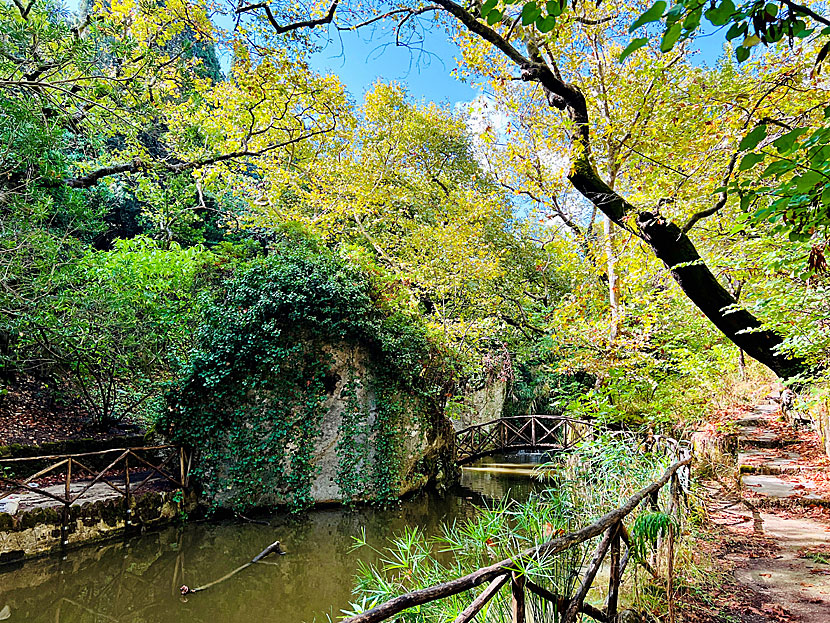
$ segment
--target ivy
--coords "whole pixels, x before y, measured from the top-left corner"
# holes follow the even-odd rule
[[[365,462],[369,452],[369,440],[368,416],[358,399],[358,391],[361,385],[359,380],[355,380],[350,383],[346,383],[340,395],[347,400],[342,414],[339,430],[340,439],[337,447],[338,465],[338,471],[336,481],[341,492],[343,500],[349,503],[365,497],[368,493],[367,483],[365,477]]]
[[[176,441],[199,449],[201,458],[196,469],[208,498],[216,503],[244,507],[280,499],[296,510],[312,504],[311,488],[316,472],[314,455],[330,390],[325,387],[334,361],[324,348],[332,344],[355,344],[371,353],[373,379],[369,392],[375,401],[373,420],[368,414],[369,406],[357,400],[357,381],[347,382],[343,394],[346,398],[337,453],[340,466],[336,478],[344,500],[367,499],[386,501],[397,497],[401,480],[400,442],[404,395],[440,407],[439,385],[435,380],[443,367],[421,324],[402,314],[382,313],[375,304],[370,281],[350,264],[304,239],[286,241],[225,284],[209,304],[197,339],[198,347],[167,394],[168,408],[157,425]],[[367,465],[372,446],[374,450],[371,466]]]

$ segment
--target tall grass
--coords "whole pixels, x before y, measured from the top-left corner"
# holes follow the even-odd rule
[[[357,573],[353,604],[342,614],[351,616],[404,593],[460,577],[583,526],[620,505],[635,492],[659,477],[671,461],[664,455],[640,453],[632,436],[609,434],[581,445],[537,470],[544,486],[523,503],[510,499],[479,509],[472,518],[445,524],[437,535],[426,535],[417,527],[411,527],[390,540],[386,547],[377,551],[381,560],[375,564],[362,564]],[[579,586],[581,570],[598,542],[599,537],[557,554],[541,556],[517,563],[517,568],[530,580],[557,594],[571,596]],[[440,623],[452,621],[475,597],[478,591],[470,591],[400,613],[394,620],[403,623]],[[509,623],[510,591],[502,590],[475,619],[480,622]],[[536,623],[558,623],[559,614],[553,604],[539,599],[527,592],[528,619]],[[360,538],[355,547],[370,547],[364,538]]]

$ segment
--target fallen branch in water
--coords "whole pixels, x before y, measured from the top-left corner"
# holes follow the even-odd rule
[[[279,541],[275,541],[254,557],[251,561],[244,564],[218,579],[196,588],[191,588],[186,585],[181,586],[180,591],[183,596],[194,593],[203,591],[230,578],[250,566],[259,562],[267,556],[273,553],[281,555],[287,554],[281,549]]]

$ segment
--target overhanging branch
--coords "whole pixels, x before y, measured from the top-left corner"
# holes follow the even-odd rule
[[[728,192],[726,188],[731,176],[738,158],[739,152],[735,152],[731,158],[727,167],[727,171],[722,182],[723,189],[719,195],[716,203],[709,208],[698,212],[691,216],[687,223],[681,229],[683,234],[688,233],[695,224],[700,220],[709,216],[713,215],[722,209],[726,204],[728,197]]]
[[[249,5],[241,5],[236,9],[236,13],[240,13],[251,12],[260,9],[264,9],[267,19],[278,34],[284,34],[289,32],[306,28],[312,28],[331,23],[335,15],[339,0],[334,0],[330,6],[325,16],[315,19],[304,20],[284,25],[278,23],[267,1]]]
[[[172,164],[163,162],[145,162],[137,158],[128,163],[123,163],[102,167],[83,176],[67,179],[66,183],[70,188],[83,189],[90,188],[98,183],[103,178],[126,172],[136,172],[156,168],[169,171],[175,174],[197,169],[242,157],[257,157],[283,147],[309,139],[315,136],[333,131],[336,127],[336,119],[331,126],[291,138],[291,139],[270,145],[260,150],[252,150],[244,149],[191,161]]]

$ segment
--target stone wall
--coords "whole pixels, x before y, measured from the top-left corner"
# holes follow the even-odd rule
[[[67,547],[70,548],[125,535],[132,531],[142,531],[148,528],[163,525],[174,520],[183,512],[192,512],[197,506],[196,494],[189,494],[182,499],[181,493],[171,492],[149,492],[131,500],[131,526],[126,525],[127,510],[124,498],[112,498],[70,507],[70,512],[67,524]],[[47,507],[34,509],[16,514],[0,513],[0,564],[63,550],[61,542],[63,507]]]
[[[327,397],[323,405],[323,415],[313,457],[314,473],[310,493],[314,504],[322,505],[371,499],[371,491],[347,499],[338,482],[341,458],[337,451],[344,440],[344,416],[355,417],[352,411],[357,406],[357,424],[363,432],[353,440],[363,449],[355,463],[349,467],[365,481],[369,481],[377,457],[377,397],[373,388],[372,355],[360,347],[345,345],[323,347],[324,353],[331,358],[332,363],[327,376]],[[413,395],[396,394],[393,398],[404,405],[401,421],[396,422],[397,440],[401,462],[399,474],[400,487],[398,494],[402,496],[431,484],[438,484],[454,478],[452,427],[434,407],[421,402],[423,398]],[[246,504],[256,506],[279,506],[286,503],[289,492],[274,484],[256,500],[245,498]],[[228,484],[215,501],[221,506],[231,506],[234,500],[239,501],[239,488]],[[290,473],[290,463],[287,458],[272,479],[276,483]],[[254,403],[266,403],[271,399],[267,392],[258,392],[249,399]],[[286,455],[290,456],[293,448],[288,447]],[[238,421],[234,426],[247,425]]]
[[[461,402],[456,404],[451,416],[452,424],[456,431],[478,424],[484,423],[501,417],[507,395],[508,386],[506,381],[494,380],[479,388],[470,390],[465,393]]]

